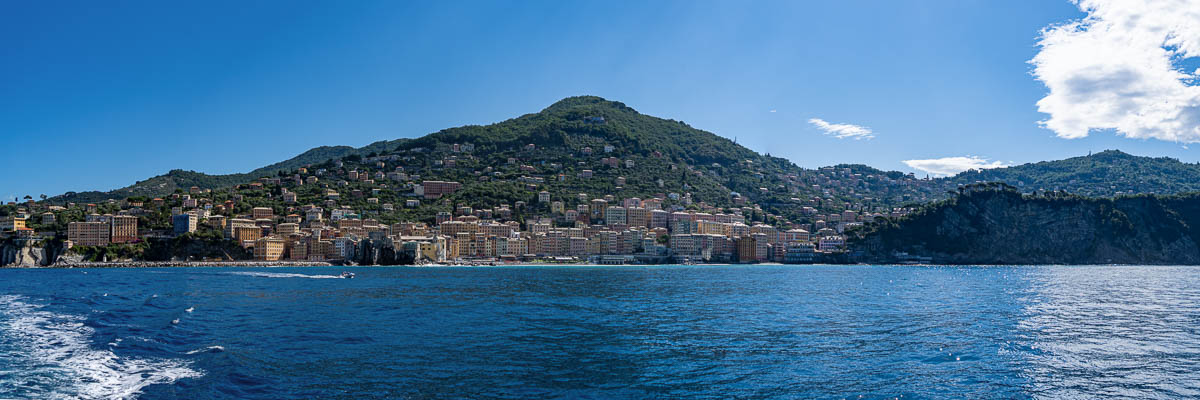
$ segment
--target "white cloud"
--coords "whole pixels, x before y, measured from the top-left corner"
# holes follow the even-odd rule
[[[948,157],[935,159],[913,160],[906,160],[902,162],[908,166],[915,169],[926,172],[935,176],[948,176],[972,169],[985,169],[1006,167],[1010,165],[999,161],[988,161],[987,159],[974,156],[960,156],[958,157]]]
[[[1189,74],[1176,64],[1183,59],[1200,56],[1200,0],[1072,0],[1088,15],[1083,19],[1049,27],[1042,32],[1039,53],[1029,62],[1034,66],[1033,75],[1050,90],[1037,104],[1039,111],[1050,116],[1040,123],[1062,138],[1083,138],[1093,129],[1112,129],[1124,137],[1190,143],[1200,142],[1200,70]]]
[[[772,109],[768,112],[772,113],[776,113],[777,111],[776,109]]]
[[[831,124],[824,120],[817,118],[811,118],[808,122],[829,135],[833,136],[839,139],[852,138],[858,140],[875,138],[871,129],[863,126],[848,124]]]

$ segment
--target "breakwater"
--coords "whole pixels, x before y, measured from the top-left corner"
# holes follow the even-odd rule
[[[78,262],[61,262],[40,268],[153,268],[176,267],[312,267],[333,266],[334,264],[328,262],[308,261],[129,261],[95,262],[76,261]],[[29,267],[27,266],[14,266],[18,267]]]

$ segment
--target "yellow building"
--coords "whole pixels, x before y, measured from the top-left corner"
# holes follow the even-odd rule
[[[241,218],[231,218],[226,220],[225,231],[225,235],[227,238],[236,239],[235,231],[240,227],[253,227],[257,228],[253,220]]]
[[[283,258],[286,242],[284,239],[272,236],[257,239],[254,243],[254,256],[256,260],[267,261],[277,261]]]
[[[280,235],[288,235],[295,234],[299,233],[299,225],[295,223],[283,223],[277,225],[276,233]]]
[[[0,231],[7,231],[11,232],[20,229],[27,228],[26,223],[26,218],[15,216],[9,216],[5,217],[0,217]]]
[[[248,247],[261,238],[262,229],[256,226],[237,226],[233,228],[233,236],[234,240],[240,243],[245,247]]]

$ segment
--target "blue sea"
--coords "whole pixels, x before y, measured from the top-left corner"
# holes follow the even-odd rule
[[[348,268],[357,278],[339,280],[340,268],[0,269],[0,398],[170,399],[559,398],[628,399],[667,398],[991,399],[1200,398],[1200,268],[1147,266],[922,267],[904,266],[719,266],[527,267],[394,267]]]

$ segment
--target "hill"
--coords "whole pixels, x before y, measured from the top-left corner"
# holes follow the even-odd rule
[[[1139,157],[1112,150],[1088,156],[962,173],[949,178],[917,179],[912,174],[881,170],[857,163],[814,169],[801,168],[785,159],[755,152],[718,135],[691,127],[684,122],[644,115],[622,103],[591,96],[565,98],[538,112],[488,125],[474,125],[445,129],[419,138],[381,141],[359,148],[340,146],[315,148],[285,161],[240,174],[212,175],[178,169],[110,192],[69,192],[51,199],[54,203],[90,203],[130,197],[159,197],[195,186],[205,190],[227,188],[265,177],[295,174],[299,167],[323,165],[328,169],[333,161],[351,162],[383,155],[404,157],[402,167],[425,179],[462,180],[475,203],[515,199],[524,195],[525,184],[533,182],[558,197],[584,193],[636,197],[674,194],[711,205],[759,204],[766,213],[797,221],[824,212],[838,212],[848,209],[871,212],[943,199],[958,186],[982,182],[1004,182],[1026,192],[1055,190],[1100,197],[1139,193],[1172,194],[1200,190],[1200,166],[1168,158]],[[617,158],[619,166],[603,164],[603,158]],[[467,145],[470,151],[451,151],[455,144]],[[595,179],[577,179],[588,173]]]
[[[647,116],[621,103],[590,96],[565,98],[541,111],[489,125],[450,128],[415,139],[380,141],[358,149],[344,146],[316,148],[289,160],[242,174],[214,175],[178,170],[109,192],[68,193],[52,198],[51,202],[92,202],[136,196],[159,197],[194,186],[204,189],[228,188],[264,177],[292,174],[301,166],[332,168],[334,160],[349,164],[345,167],[371,171],[371,165],[360,161],[380,156],[403,157],[398,166],[423,179],[462,180],[472,202],[526,200],[526,184],[533,183],[563,198],[581,193],[636,197],[678,195],[683,201],[725,206],[750,203],[762,204],[768,213],[799,217],[804,206],[816,209],[877,208],[897,203],[925,201],[940,190],[900,172],[885,173],[866,166],[840,166],[814,170],[800,168],[788,160],[757,153],[720,136],[691,127],[684,122]],[[463,152],[451,151],[455,144],[467,145],[472,150]]]
[[[814,170],[801,168],[786,159],[758,153],[723,137],[690,126],[684,122],[645,115],[624,104],[592,96],[566,98],[541,111],[486,126],[468,126],[446,129],[420,138],[383,144],[379,154],[403,158],[400,164],[408,173],[417,172],[421,177],[464,182],[463,202],[478,207],[529,200],[529,185],[550,192],[553,198],[570,199],[579,194],[620,198],[678,197],[683,204],[704,204],[721,207],[758,204],[765,214],[798,221],[819,210],[842,212],[847,209],[874,210],[905,202],[926,201],[941,190],[910,175],[897,172],[887,173],[863,166],[840,166]],[[455,145],[469,145],[470,150],[454,151]]]
[[[1054,192],[1040,195],[1023,194],[1005,184],[970,185],[951,199],[934,203],[895,221],[884,219],[868,224],[850,238],[851,247],[862,251],[862,261],[875,262],[897,261],[899,253],[930,257],[936,263],[961,264],[1200,264],[1200,194],[1168,196],[1143,195],[1112,198],[1091,198]]]
[[[181,190],[186,190],[194,186],[204,189],[216,189],[246,183],[265,176],[273,176],[283,171],[291,171],[302,166],[340,158],[352,154],[356,154],[362,150],[347,146],[323,146],[311,149],[293,158],[257,169],[247,173],[216,175],[211,175],[198,172],[177,169],[161,175],[137,182],[130,186],[106,192],[93,191],[81,192],[69,192],[47,199],[51,202],[60,204],[68,202],[83,203],[96,203],[111,199],[122,199],[130,197],[160,197]]]
[[[1096,154],[1053,161],[1047,161],[1002,168],[967,171],[946,179],[947,183],[956,185],[983,182],[1002,182],[1026,191],[1039,190],[1062,190],[1087,196],[1108,197],[1126,194],[1173,194],[1200,191],[1200,164],[1184,163],[1172,158],[1135,156],[1116,150],[1107,150]]]

